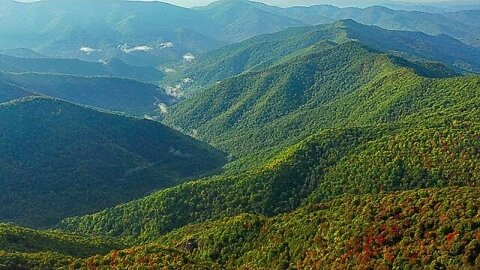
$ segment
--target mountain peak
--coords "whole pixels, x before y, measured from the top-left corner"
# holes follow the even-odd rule
[[[363,26],[363,25],[359,23],[352,19],[342,19],[337,21],[332,24],[334,27],[343,28],[347,28],[354,27]]]
[[[251,2],[247,0],[221,0],[210,3],[206,6],[202,7],[198,7],[197,9],[205,10],[218,9],[229,8],[227,9],[234,8],[243,8],[248,7],[252,5],[252,2]]]

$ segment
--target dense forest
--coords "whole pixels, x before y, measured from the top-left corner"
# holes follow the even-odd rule
[[[288,58],[288,62],[278,64],[265,70],[248,72],[221,82],[212,86],[200,95],[174,106],[166,117],[165,122],[181,129],[209,142],[223,150],[250,161],[252,155],[257,156],[266,149],[279,148],[295,143],[320,129],[350,126],[368,126],[381,124],[410,122],[415,123],[422,121],[427,125],[444,120],[444,113],[437,119],[432,114],[440,114],[439,109],[456,110],[455,106],[466,106],[468,110],[475,110],[467,104],[478,98],[479,76],[464,76],[439,79],[435,77],[448,77],[453,76],[436,67],[432,69],[427,65],[419,65],[377,52],[357,43],[348,42],[331,48],[314,47]],[[426,119],[427,114],[432,120]]]
[[[76,258],[86,258],[98,254],[107,254],[113,249],[120,249],[124,247],[121,243],[114,239],[105,239],[94,237],[88,237],[64,233],[57,231],[41,231],[19,227],[11,224],[0,224],[0,269],[56,269],[69,264]]]
[[[290,211],[303,204],[324,201],[345,194],[365,194],[387,192],[417,188],[453,186],[477,186],[479,181],[478,152],[478,131],[470,133],[450,128],[435,128],[422,130],[406,131],[398,133],[387,129],[372,130],[371,128],[323,132],[283,152],[263,165],[239,174],[227,174],[180,186],[153,194],[141,200],[133,202],[89,216],[65,220],[60,228],[83,233],[119,237],[132,242],[148,242],[173,229],[181,227],[189,223],[237,215],[243,212],[251,212],[270,216]]]
[[[29,265],[40,269],[46,265],[63,265],[73,269],[151,268],[158,269],[239,269],[433,269],[478,269],[480,262],[479,211],[478,207],[480,191],[476,186],[463,188],[423,189],[373,195],[347,195],[322,203],[306,205],[290,213],[270,218],[253,214],[243,214],[230,218],[188,226],[164,235],[149,244],[83,259],[66,258],[59,255],[41,258],[29,255],[28,259],[23,258]],[[1,257],[8,262],[23,260],[12,255]]]
[[[6,102],[25,97],[35,95],[32,92],[22,87],[13,84],[8,82],[9,81],[0,80],[0,85],[1,89],[0,94],[0,103]]]
[[[332,24],[292,28],[272,34],[257,36],[239,43],[227,46],[207,53],[199,57],[194,64],[181,66],[176,74],[170,74],[165,81],[170,82],[185,77],[193,79],[193,89],[217,82],[232,76],[240,74],[245,71],[262,70],[279,62],[290,60],[284,58],[289,55],[295,56],[300,53],[302,49],[307,49],[312,46],[321,47],[326,47],[349,41],[358,42],[376,50],[393,54],[413,60],[419,60],[440,61],[459,71],[480,71],[480,48],[469,46],[447,36],[431,36],[419,32],[397,31],[389,31],[378,27],[363,25],[351,20],[342,20]]]
[[[253,269],[288,269],[292,268],[307,269],[387,269],[391,268],[408,269],[440,269],[445,268],[476,269],[480,267],[479,216],[478,201],[480,193],[478,188],[449,188],[445,189],[424,189],[388,194],[361,196],[344,196],[325,203],[308,205],[291,213],[271,218],[249,214],[245,214],[232,218],[186,227],[168,234],[160,239],[159,243],[180,247],[193,239],[199,247],[193,252],[194,256],[209,261],[218,262],[228,268]]]
[[[479,6],[457,4],[424,6],[402,3],[405,10],[393,8],[394,4],[361,8],[341,8],[325,5],[283,8],[244,0],[222,0],[202,7],[186,8],[158,2],[51,0],[29,3],[0,0],[0,101],[0,270],[40,269],[241,269],[245,270],[296,269],[480,269],[480,42]]]
[[[143,196],[155,190],[167,187],[217,169],[225,162],[225,155],[207,145],[194,140],[154,121],[121,116],[102,112],[54,99],[39,97],[32,97],[0,104],[0,163],[2,167],[0,174],[0,186],[3,191],[0,196],[1,205],[0,218],[4,221],[14,222],[20,225],[39,227],[51,226],[65,217],[90,213]]]
[[[145,198],[91,215],[63,221],[59,228],[82,233],[118,237],[130,243],[140,244],[158,241],[158,237],[177,233],[173,239],[208,239],[209,243],[228,241],[233,242],[199,250],[200,257],[230,268],[244,267],[275,268],[331,266],[335,268],[347,268],[357,264],[362,254],[341,262],[334,260],[343,249],[326,253],[333,257],[320,260],[318,251],[309,251],[308,246],[292,248],[292,256],[288,243],[281,245],[277,242],[255,244],[258,234],[250,238],[237,228],[231,230],[234,235],[226,236],[230,229],[218,224],[210,225],[210,219],[236,224],[239,218],[252,218],[247,212],[253,215],[252,228],[261,228],[262,220],[268,217],[286,217],[288,223],[298,220],[289,216],[291,211],[331,203],[345,196],[360,196],[374,200],[376,195],[415,189],[478,185],[480,170],[477,164],[479,147],[478,108],[470,104],[477,102],[480,83],[478,76],[458,76],[437,65],[424,65],[381,53],[357,43],[348,42],[341,45],[315,46],[289,56],[286,60],[260,71],[252,71],[226,80],[175,106],[167,117],[167,123],[174,124],[186,131],[196,129],[195,135],[236,156],[237,160],[229,165],[225,174],[208,178],[153,194]],[[385,261],[377,252],[365,262],[365,267],[393,267],[396,257]],[[408,265],[419,268],[448,263],[434,259],[412,263],[400,256],[396,265]],[[189,224],[207,221],[200,225],[196,237],[180,228]],[[475,262],[459,260],[451,264],[468,266],[474,269]],[[343,216],[345,204],[340,204],[331,216]],[[219,235],[209,235],[202,226],[211,226]],[[259,248],[270,244],[284,248]],[[304,231],[297,232],[304,245]],[[175,247],[182,249],[182,242],[175,242]],[[246,244],[237,248],[239,238]],[[400,247],[396,246],[391,249],[401,253]],[[359,212],[348,207],[351,213]],[[261,252],[278,252],[269,255]],[[266,233],[275,229],[265,229]]]
[[[155,115],[155,111],[159,111],[159,107],[171,105],[176,102],[177,98],[167,95],[164,90],[153,84],[145,83],[123,78],[107,77],[86,77],[66,75],[31,73],[25,73],[17,74],[5,73],[0,75],[0,80],[18,87],[26,89],[37,94],[56,98],[76,103],[90,106],[106,110],[142,117],[146,115]],[[8,98],[6,96],[5,101],[16,99],[18,95]]]

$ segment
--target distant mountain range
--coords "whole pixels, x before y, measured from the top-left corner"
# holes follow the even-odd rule
[[[153,84],[158,82],[165,76],[163,72],[153,67],[143,66],[131,66],[119,60],[115,59],[103,63],[82,61],[75,59],[67,59],[47,58],[33,54],[29,57],[31,50],[15,50],[16,54],[21,54],[22,57],[0,55],[0,81],[5,87],[0,93],[0,101],[8,101],[20,97],[32,95],[41,95],[53,97],[80,104],[142,117],[146,115],[154,116],[159,114],[163,106],[167,106],[176,102],[178,98],[172,93],[168,93],[163,89]]]
[[[334,5],[340,7],[358,7],[363,8],[371,6],[383,6],[395,9],[411,10],[433,12],[446,12],[464,10],[480,9],[480,5],[477,1],[473,0],[449,1],[415,1],[383,0],[367,0],[363,1],[347,0],[262,0],[257,2],[261,2],[270,5],[282,7],[301,6],[326,5]]]
[[[298,19],[308,24],[329,23],[341,19],[352,19],[360,23],[379,26],[386,29],[396,30],[419,31],[432,35],[446,34],[463,41],[471,45],[478,45],[478,40],[480,36],[480,30],[477,23],[471,22],[480,14],[480,10],[474,10],[432,14],[426,12],[412,11],[394,10],[379,6],[363,8],[340,8],[324,5],[308,7],[296,7],[283,9],[259,4],[256,6],[275,14],[280,14],[287,17]]]
[[[225,44],[241,41],[256,35],[276,32],[287,28],[332,22],[341,19],[353,19],[361,23],[375,25],[388,29],[397,30],[422,31],[428,34],[447,34],[470,45],[479,46],[480,28],[476,22],[480,11],[463,11],[435,14],[423,12],[394,10],[379,6],[364,8],[341,8],[325,5],[302,7],[280,8],[243,0],[222,0],[201,8],[187,9],[159,2],[104,1],[52,0],[45,0],[35,3],[20,3],[9,0],[2,0],[0,11],[1,34],[0,49],[29,48],[49,57],[72,57],[93,61],[107,60],[113,58],[117,58],[131,65],[146,65],[155,66],[183,60],[191,61],[200,54],[220,47]],[[93,12],[85,12],[80,16],[75,12],[80,9]],[[14,55],[18,57],[19,51],[13,51]],[[30,18],[25,21],[19,18]]]
[[[117,59],[113,59],[103,62],[90,62],[73,59],[66,59],[39,57],[29,57],[28,53],[21,56],[23,57],[16,57],[4,55],[0,55],[0,71],[4,72],[23,73],[29,72],[40,73],[58,74],[82,76],[95,76],[127,78],[148,82],[156,82],[160,80],[164,77],[164,73],[157,69],[152,67],[140,66],[135,66],[129,65]]]
[[[432,36],[417,32],[385,30],[378,27],[359,24],[352,20],[344,20],[331,24],[292,28],[272,34],[258,36],[236,44],[227,46],[202,55],[193,64],[176,66],[177,73],[169,74],[162,83],[167,84],[181,83],[182,79],[187,78],[191,81],[182,90],[187,93],[199,88],[248,71],[261,70],[278,63],[288,55],[294,55],[302,50],[308,50],[312,47],[331,47],[337,44],[350,41],[358,42],[380,51],[409,59],[418,65],[429,65],[430,70],[435,67],[449,74],[475,72],[480,72],[480,48],[469,46],[445,35],[439,36]]]
[[[174,97],[167,95],[165,91],[157,86],[152,84],[140,82],[128,79],[109,77],[86,77],[56,74],[28,73],[12,74],[14,73],[0,73],[0,82],[1,82],[16,90],[2,89],[3,101],[7,101],[26,96],[35,95],[40,95],[52,97],[72,102],[102,109],[141,117],[147,116],[153,116],[160,113],[161,109],[166,106],[171,105],[178,100]]]

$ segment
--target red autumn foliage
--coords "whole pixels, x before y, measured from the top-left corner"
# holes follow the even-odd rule
[[[455,231],[455,232],[450,233],[446,235],[446,240],[450,242],[454,240],[458,234],[459,233]]]

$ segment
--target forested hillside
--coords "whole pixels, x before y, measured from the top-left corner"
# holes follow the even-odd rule
[[[363,196],[346,196],[324,203],[305,206],[292,213],[270,218],[248,214],[244,214],[236,217],[198,225],[189,226],[173,232],[158,240],[158,243],[167,244],[181,248],[189,241],[194,241],[199,247],[193,252],[193,257],[220,263],[229,269],[388,269],[396,268],[403,269],[478,269],[480,265],[480,244],[478,224],[480,212],[478,208],[480,190],[476,188],[424,189],[387,194]]]
[[[285,151],[265,164],[238,174],[229,174],[208,179],[166,190],[147,197],[91,216],[69,219],[62,223],[61,228],[84,233],[114,236],[137,242],[153,241],[160,235],[190,223],[236,215],[244,212],[271,215],[291,211],[303,204],[328,200],[344,194],[367,194],[430,187],[478,185],[480,172],[478,165],[478,128],[471,131],[452,127],[397,131],[403,128],[390,127],[383,129],[353,129],[342,131],[325,131]],[[114,220],[123,220],[115,223]]]
[[[480,30],[475,4],[443,3],[427,5],[395,3],[363,8],[339,8],[327,5],[286,7],[282,8],[245,0],[221,0],[202,7],[186,8],[160,2],[52,0],[29,3],[0,0],[0,93],[0,270],[51,269],[228,269],[252,270],[283,269],[404,269],[469,270],[480,269],[480,55],[478,45]]]
[[[106,268],[113,265],[120,267],[161,267],[167,264],[174,265],[175,269],[187,269],[192,261],[197,268],[220,269],[389,269],[396,268],[429,269],[477,269],[480,265],[479,210],[477,205],[480,192],[478,187],[442,188],[418,189],[387,194],[363,195],[347,195],[322,203],[306,205],[290,213],[270,218],[261,215],[243,214],[233,217],[205,223],[190,225],[174,231],[147,245],[120,251],[115,251],[105,256],[97,256],[84,260],[76,260],[75,266]],[[165,255],[173,252],[177,255],[170,255],[167,260]],[[187,257],[180,261],[181,256]],[[141,256],[141,260],[135,259]]]
[[[353,195],[345,196],[323,203],[304,206],[293,212],[271,218],[252,214],[243,214],[230,218],[188,226],[165,235],[151,244],[124,250],[114,251],[107,255],[81,259],[66,258],[58,255],[47,257],[19,255],[2,256],[2,263],[21,262],[37,269],[45,266],[46,257],[50,266],[55,265],[78,269],[110,269],[114,267],[172,267],[176,269],[278,269],[297,268],[301,269],[374,268],[411,268],[418,269],[433,268],[478,269],[480,250],[478,224],[479,213],[478,206],[479,188],[463,187],[464,188],[423,189],[376,195]]]
[[[195,63],[185,66],[177,73],[168,76],[166,82],[189,78],[193,81],[193,86],[204,86],[247,71],[263,70],[276,64],[288,55],[292,57],[301,53],[301,49],[307,50],[311,47],[328,48],[345,42],[354,41],[380,51],[407,58],[412,61],[419,62],[441,62],[460,73],[480,71],[480,49],[469,46],[447,36],[431,36],[419,32],[391,31],[372,26],[363,25],[351,20],[343,20],[331,24],[294,28],[272,34],[260,36],[207,53],[199,57]]]
[[[57,231],[41,231],[19,227],[11,224],[0,224],[0,250],[6,252],[14,253],[15,252],[31,253],[50,252],[56,252],[65,255],[77,257],[86,257],[98,254],[105,254],[109,252],[113,249],[118,249],[123,246],[119,243],[112,239],[108,239],[94,238],[67,234]]]
[[[162,79],[165,75],[159,70],[152,67],[131,66],[119,60],[115,59],[110,60],[107,62],[88,62],[75,59],[36,58],[23,58],[1,55],[0,56],[0,71],[4,72],[21,73],[31,72],[36,73],[64,74],[68,75],[85,76],[103,76],[127,78],[149,82],[156,82]]]
[[[34,95],[32,92],[26,89],[19,86],[13,84],[5,80],[1,74],[0,77],[0,103],[7,102],[12,100]]]
[[[244,213],[273,217],[312,204],[329,202],[347,194],[358,195],[380,194],[414,189],[478,185],[480,170],[477,164],[479,146],[478,107],[471,105],[477,103],[480,80],[479,76],[458,76],[437,64],[413,62],[383,53],[356,42],[346,42],[341,44],[323,43],[299,51],[265,68],[241,74],[207,88],[200,94],[175,106],[167,116],[167,122],[193,134],[232,154],[238,159],[227,167],[226,173],[185,184],[158,192],[139,200],[131,202],[91,215],[66,219],[58,226],[64,230],[119,238],[133,244],[148,243],[167,233],[192,223],[229,218]],[[219,259],[221,255],[211,255],[212,263],[229,264],[238,262],[235,258],[249,254],[245,249],[229,253],[233,258]],[[262,266],[268,269],[283,256],[273,256]],[[342,267],[339,261],[328,261],[329,264]],[[299,258],[294,259],[284,259],[289,263],[297,263]],[[150,254],[148,250],[139,249],[139,254]],[[108,263],[108,258],[97,258],[102,263]],[[307,249],[297,248],[299,253]],[[344,265],[356,262],[346,261]]]
[[[479,76],[470,76],[439,79],[419,76],[426,73],[430,77],[439,77],[450,76],[440,70],[418,65],[398,58],[385,55],[354,42],[350,42],[328,48],[314,46],[278,64],[264,70],[249,72],[226,80],[212,86],[193,98],[175,106],[167,116],[166,121],[171,124],[197,136],[238,157],[260,152],[267,149],[290,145],[322,128],[341,127],[348,125],[371,125],[383,123],[396,122],[412,114],[431,111],[432,101],[441,106],[450,107],[449,103],[458,101],[465,95],[473,99],[477,98]],[[438,100],[445,100],[444,105]]]
[[[51,225],[68,216],[90,213],[145,195],[154,190],[171,186],[190,177],[197,176],[218,168],[224,163],[224,157],[222,153],[153,121],[131,118],[100,112],[57,100],[42,98],[28,98],[0,105],[0,162],[2,166],[0,173],[1,200],[0,220],[24,225],[40,227]]]
[[[105,239],[81,236],[68,234],[56,231],[40,231],[24,228],[9,224],[0,224],[0,269],[6,269],[10,270],[19,269],[51,269],[64,267],[69,264],[76,258],[83,258],[99,254],[107,254],[113,249],[120,249],[125,247],[114,239]]]
[[[197,97],[180,104],[176,109],[185,108],[172,123],[198,123],[197,134],[228,152],[233,153],[241,159],[231,164],[226,174],[169,189],[130,203],[89,216],[65,220],[59,227],[78,232],[113,236],[136,242],[148,242],[173,229],[195,222],[231,216],[246,212],[271,216],[290,211],[304,204],[329,200],[345,194],[374,194],[416,188],[478,185],[480,174],[478,164],[478,108],[470,105],[477,102],[480,80],[479,76],[464,76],[448,78],[431,78],[418,75],[418,66],[404,60],[379,53],[356,43],[346,43],[332,48],[308,51],[286,64],[280,64],[265,70],[238,76],[216,85]],[[249,168],[242,173],[238,173],[239,168]]]
[[[39,94],[56,98],[80,104],[99,108],[138,116],[151,115],[160,110],[159,107],[173,104],[177,99],[166,94],[164,90],[152,84],[140,82],[128,79],[105,77],[82,77],[66,75],[28,73],[23,73],[21,74],[5,74],[1,75],[3,79],[9,83],[19,86]],[[12,98],[5,100],[12,100],[21,96],[13,95]]]

